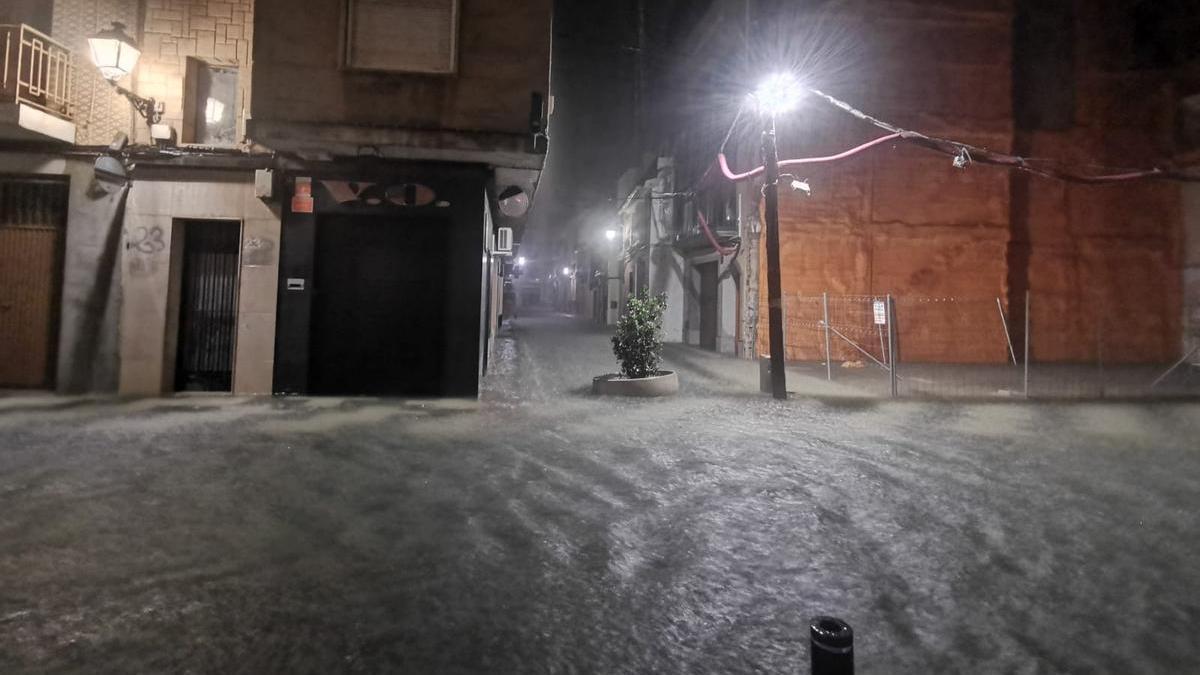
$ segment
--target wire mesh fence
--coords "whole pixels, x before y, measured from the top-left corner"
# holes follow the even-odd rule
[[[785,359],[800,381],[788,383],[791,389],[823,393],[833,391],[881,396],[995,398],[1058,398],[1071,399],[1200,396],[1200,346],[1180,349],[1180,336],[1155,325],[1152,312],[1140,317],[1136,308],[1121,312],[1105,311],[1101,302],[1081,303],[1075,298],[1033,295],[1012,308],[1004,297],[821,296],[792,295],[784,297]]]

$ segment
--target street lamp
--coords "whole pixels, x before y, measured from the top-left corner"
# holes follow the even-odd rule
[[[158,103],[152,98],[144,98],[120,86],[117,82],[132,72],[140,56],[140,50],[135,40],[124,32],[125,26],[119,22],[113,22],[111,27],[100,32],[88,39],[92,59],[102,76],[119,93],[129,100],[135,109],[146,121],[148,125],[156,124],[162,119]]]
[[[776,399],[787,398],[783,336],[783,314],[779,246],[778,180],[779,172],[775,124],[776,117],[797,107],[804,91],[793,75],[783,72],[770,76],[762,81],[752,96],[759,110],[763,122],[762,147],[765,169],[764,200],[765,204],[768,303],[769,353],[772,397]]]
[[[610,241],[614,241],[617,235],[617,230],[609,228],[611,229],[605,229],[604,234],[606,240]]]
[[[790,73],[780,72],[767,77],[759,84],[754,93],[753,97],[760,111],[773,116],[789,112],[797,107],[805,91],[797,79]]]
[[[93,61],[105,79],[114,82],[132,73],[140,56],[140,50],[135,41],[124,32],[124,24],[114,21],[111,27],[89,38],[88,42]]]
[[[524,266],[526,262],[526,258],[520,255],[517,259],[517,266]]]
[[[563,267],[562,270],[562,274],[565,278],[566,277],[570,275],[570,271],[569,267]]]

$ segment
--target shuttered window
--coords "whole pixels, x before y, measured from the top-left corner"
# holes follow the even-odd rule
[[[355,69],[421,73],[446,74],[455,72],[457,61],[458,0],[347,0],[346,65]]]

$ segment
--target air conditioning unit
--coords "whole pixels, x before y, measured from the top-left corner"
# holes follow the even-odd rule
[[[513,252],[513,233],[512,228],[506,227],[498,227],[496,234],[496,239],[494,253],[498,255],[507,255],[511,256]]]

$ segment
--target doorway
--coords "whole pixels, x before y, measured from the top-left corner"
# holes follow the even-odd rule
[[[35,388],[50,388],[54,385],[57,348],[65,232],[69,185],[65,180],[46,178],[0,178],[0,356],[0,387]]]
[[[718,303],[718,271],[716,261],[697,265],[696,269],[700,279],[700,334],[699,347],[715,351],[717,347]]]
[[[316,243],[309,369],[309,391],[314,394],[337,395],[440,395],[444,388],[445,324],[450,308],[446,308],[449,224],[440,220],[335,214],[318,220]]]
[[[176,220],[176,233],[181,226],[184,238],[182,277],[180,287],[178,344],[176,354],[175,391],[228,392],[232,390],[232,371],[236,329],[238,277],[241,231],[240,222],[219,220]]]

